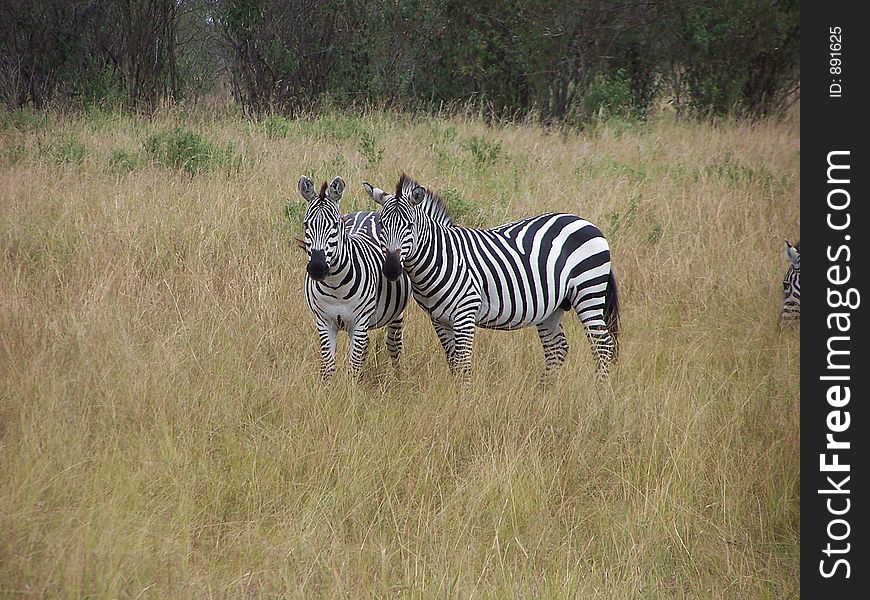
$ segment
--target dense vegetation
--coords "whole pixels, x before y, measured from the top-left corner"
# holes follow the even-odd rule
[[[0,101],[10,107],[105,103],[151,108],[166,100],[197,97],[226,80],[235,98],[252,112],[373,104],[405,109],[469,103],[482,106],[489,115],[513,117],[533,113],[549,120],[585,123],[603,113],[644,117],[656,97],[669,97],[677,111],[705,115],[741,114],[754,117],[780,113],[795,96],[799,86],[800,13],[798,0],[699,0],[684,2],[677,0],[411,0],[400,2],[371,2],[364,0],[120,0],[113,2],[54,0],[4,0],[4,17],[0,22]]]

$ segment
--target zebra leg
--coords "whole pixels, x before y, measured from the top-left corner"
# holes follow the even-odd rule
[[[455,364],[455,371],[463,381],[467,383],[470,378],[471,371],[473,343],[475,331],[475,325],[474,314],[472,313],[466,318],[453,324],[453,335],[455,346],[454,362]]]
[[[609,367],[612,361],[614,353],[614,344],[612,336],[606,327],[602,325],[601,327],[586,327],[594,355],[599,363],[596,372],[596,381],[600,383],[606,381],[609,376]]]
[[[578,295],[572,299],[572,304],[580,319],[583,324],[591,345],[594,357],[597,362],[596,381],[601,383],[607,380],[609,375],[609,367],[614,357],[615,347],[614,339],[607,327],[604,318],[604,296],[603,291],[599,294],[595,293],[584,296]]]
[[[321,379],[325,382],[329,381],[334,373],[336,368],[336,360],[335,356],[336,350],[336,342],[337,330],[334,323],[330,323],[317,318],[317,327],[320,344],[321,361],[320,372]]]
[[[361,375],[364,362],[367,354],[369,343],[368,328],[363,326],[357,326],[349,331],[350,337],[350,369],[354,379],[359,379]]]
[[[432,323],[441,344],[444,350],[449,368],[451,372],[455,372],[456,368],[456,364],[454,330],[450,327],[443,324],[433,319]]]
[[[397,318],[387,324],[386,331],[386,344],[388,352],[394,367],[398,371],[400,368],[400,356],[403,349],[403,316],[401,313]]]
[[[569,347],[561,321],[566,311],[558,309],[549,318],[535,326],[543,347],[545,362],[545,370],[541,379],[541,383],[546,383],[551,375],[555,374],[565,362]]]

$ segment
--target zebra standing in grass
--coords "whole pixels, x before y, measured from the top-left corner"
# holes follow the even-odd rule
[[[560,367],[566,359],[568,345],[561,322],[566,310],[575,309],[585,327],[598,363],[596,379],[606,379],[610,362],[615,357],[618,326],[618,299],[607,240],[596,226],[571,214],[548,213],[484,230],[456,227],[442,199],[402,174],[393,196],[364,182],[365,190],[381,208],[384,275],[394,280],[407,271],[416,301],[428,312],[452,370],[465,378],[469,377],[475,326],[500,330],[509,330],[535,325],[543,347],[546,365],[545,376]]]
[[[796,321],[800,319],[800,241],[798,241],[796,246],[792,246],[788,240],[785,240],[785,257],[789,265],[788,269],[783,280],[783,300],[780,312],[780,326]]]
[[[304,220],[304,246],[309,257],[305,289],[308,305],[315,317],[321,348],[321,377],[327,381],[336,369],[336,339],[338,330],[346,330],[350,338],[349,364],[354,377],[359,377],[367,353],[369,329],[386,326],[386,345],[394,366],[398,369],[402,345],[403,312],[409,300],[410,288],[407,276],[388,281],[382,273],[383,256],[380,247],[380,220],[377,212],[357,212],[342,216],[339,209],[339,201],[345,188],[345,182],[338,176],[328,185],[324,182],[319,193],[315,193],[314,183],[303,175],[298,184],[299,193],[308,202]]]

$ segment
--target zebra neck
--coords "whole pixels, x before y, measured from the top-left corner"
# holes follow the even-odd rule
[[[439,247],[443,248],[447,236],[447,232],[444,227],[427,218],[423,218],[418,220],[417,230],[415,236],[415,242],[411,251],[404,259],[404,267],[411,279],[415,279],[414,275],[430,264],[434,256],[430,253],[423,252],[422,249],[430,247],[435,239],[439,241]]]
[[[339,233],[337,241],[334,264],[330,266],[330,273],[324,280],[325,284],[331,287],[337,287],[342,284],[351,265],[351,260],[350,241],[346,230],[342,229]]]

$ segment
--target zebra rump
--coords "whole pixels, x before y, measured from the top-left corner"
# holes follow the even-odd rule
[[[609,275],[608,284],[605,293],[604,319],[608,329],[613,339],[613,360],[616,360],[618,353],[619,313],[619,301],[616,278],[612,270]]]

